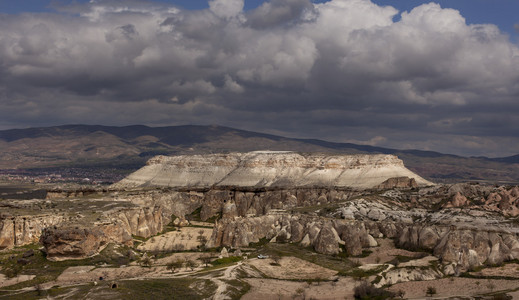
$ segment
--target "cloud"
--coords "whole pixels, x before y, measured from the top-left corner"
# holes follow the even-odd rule
[[[134,123],[157,125],[192,123],[213,123],[301,137],[316,137],[339,141],[361,141],[382,146],[436,149],[448,152],[494,155],[512,155],[517,141],[519,122],[514,113],[519,110],[519,49],[495,25],[479,24],[467,25],[461,13],[429,2],[402,14],[390,6],[381,7],[367,0],[333,0],[318,4],[305,0],[271,0],[250,11],[243,11],[243,0],[211,0],[208,9],[193,11],[148,1],[116,1],[104,0],[56,8],[60,13],[0,15],[0,117],[3,127],[50,125],[57,123],[96,123],[120,125]],[[459,144],[455,140],[472,142]],[[482,147],[474,146],[480,140]],[[447,146],[452,142],[452,152]]]
[[[272,28],[278,26],[294,25],[298,23],[311,21],[316,17],[314,7],[309,0],[273,0],[269,2],[265,2],[256,9],[247,14],[247,18],[246,25],[258,29]]]
[[[244,0],[210,0],[209,3],[209,8],[213,13],[219,17],[228,19],[236,16],[243,11],[244,4]]]

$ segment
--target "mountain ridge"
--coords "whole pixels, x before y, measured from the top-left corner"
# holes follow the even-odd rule
[[[300,139],[250,131],[215,125],[189,125],[154,127],[143,125],[115,126],[71,124],[58,126],[2,130],[0,134],[0,146],[4,152],[0,154],[0,169],[70,166],[108,163],[115,166],[130,161],[135,162],[136,168],[144,164],[146,160],[156,155],[169,155],[226,152],[244,152],[258,150],[286,150],[304,152],[315,152],[353,154],[390,154],[399,156],[410,169],[433,181],[454,181],[459,180],[470,181],[519,182],[519,155],[499,158],[477,157],[469,157],[415,149],[395,149],[366,145],[333,142],[316,139]]]

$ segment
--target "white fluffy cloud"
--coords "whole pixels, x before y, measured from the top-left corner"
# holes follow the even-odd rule
[[[235,17],[243,11],[244,4],[244,0],[210,0],[209,3],[210,10],[219,17],[228,19],[234,17]]]
[[[406,133],[408,146],[426,147],[422,136],[429,136],[432,148],[443,131],[470,141],[518,136],[519,120],[512,115],[518,109],[519,81],[519,49],[494,25],[468,25],[457,10],[445,9],[434,3],[421,5],[408,12],[399,12],[390,6],[382,7],[367,0],[333,0],[316,5],[307,0],[272,0],[251,11],[243,11],[243,0],[210,0],[208,10],[187,11],[153,2],[133,0],[129,1],[102,1],[62,8],[63,12],[54,14],[0,15],[0,117],[3,127],[75,122],[113,124],[142,123],[150,124],[215,123],[304,137],[314,134],[332,140],[361,140],[389,147],[401,131]],[[475,152],[472,142],[466,148],[456,147],[455,152],[471,154],[513,154],[513,150],[498,150],[483,147]],[[368,136],[344,132],[343,128],[361,128]],[[122,102],[128,115],[119,115]],[[327,128],[325,135],[312,128]],[[508,124],[497,121],[507,119]],[[447,151],[446,146],[437,149]],[[401,18],[393,21],[399,13]]]

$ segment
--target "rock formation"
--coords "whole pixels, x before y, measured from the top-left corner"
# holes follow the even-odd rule
[[[387,226],[371,222],[360,222],[344,220],[328,220],[318,217],[306,215],[277,212],[259,217],[223,219],[217,223],[207,246],[212,247],[228,246],[236,248],[247,246],[251,243],[256,243],[263,239],[267,239],[273,242],[287,242],[300,243],[303,247],[312,246],[318,253],[329,254],[338,254],[341,250],[339,245],[344,245],[348,255],[360,255],[363,249],[378,245],[365,226],[377,228],[372,232],[385,232],[390,238],[394,232],[386,230]]]
[[[90,228],[68,227],[63,227],[57,228],[51,227],[44,229],[40,239],[44,247],[47,254],[47,259],[54,261],[58,261],[72,259],[81,259],[98,254],[109,242],[125,245],[133,245],[132,237],[122,227],[115,224],[102,224]]]
[[[407,177],[403,176],[405,177],[396,177],[390,178],[386,180],[377,186],[378,189],[384,189],[403,188],[414,188],[418,187],[418,185],[415,178],[411,178]]]
[[[414,179],[414,182],[396,183],[398,184],[413,185],[433,185],[431,183],[405,168],[402,161],[393,155],[326,155],[312,154],[304,155],[292,152],[256,151],[258,152],[203,155],[184,155],[171,157],[159,156],[149,160],[146,166],[135,172],[112,187],[118,189],[150,186],[161,187],[201,187],[224,186],[249,187],[333,187],[372,188],[393,177],[408,177]]]
[[[64,221],[64,217],[47,214],[41,215],[10,216],[4,216],[0,217],[0,249],[11,248],[17,246],[21,246],[32,243],[38,242],[43,229],[53,226],[58,225]]]

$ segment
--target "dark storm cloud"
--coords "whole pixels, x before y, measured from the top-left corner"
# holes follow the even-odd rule
[[[44,14],[0,15],[0,128],[62,123],[143,124],[160,125],[195,123],[213,123],[299,137],[317,137],[337,141],[362,142],[379,146],[418,148],[466,154],[509,155],[519,152],[518,132],[519,50],[495,25],[468,25],[458,11],[430,3],[402,13],[399,22],[392,21],[399,12],[393,8],[378,6],[366,0],[335,0],[315,5],[307,0],[272,0],[251,11],[243,12],[243,0],[211,0],[207,10],[189,11],[149,1],[104,1],[56,7],[61,13]]]
[[[272,0],[272,1],[264,3],[259,7],[246,15],[247,22],[244,24],[257,29],[265,29],[270,27],[283,26],[292,26],[303,21],[312,21],[316,15],[314,9],[314,7],[309,0]]]

